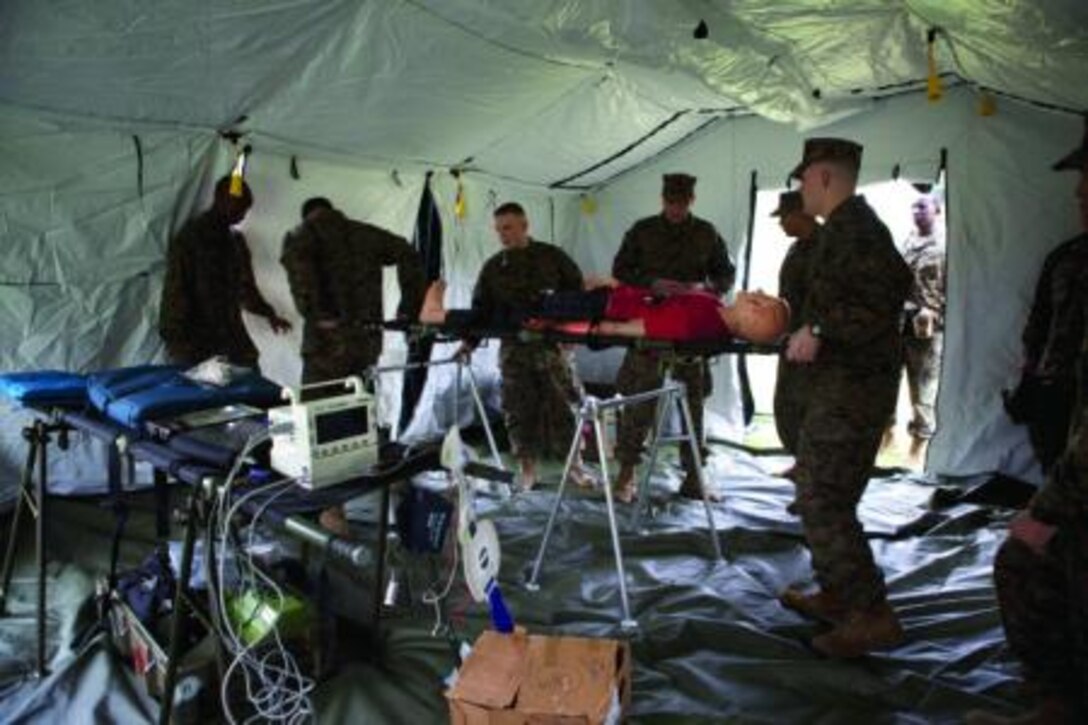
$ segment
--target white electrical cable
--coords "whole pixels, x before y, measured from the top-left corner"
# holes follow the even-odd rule
[[[260,506],[250,524],[249,544],[260,517],[273,502],[289,490],[293,480],[287,479],[256,488],[227,505],[235,479],[253,448],[270,437],[268,431],[251,437],[238,455],[216,498],[209,522],[209,527],[217,526],[219,557],[213,572],[208,572],[209,584],[216,579],[214,595],[220,612],[218,634],[234,657],[224,673],[220,689],[220,698],[224,716],[233,725],[237,723],[229,703],[228,692],[235,673],[240,673],[244,680],[245,692],[255,713],[244,722],[276,722],[291,725],[314,720],[316,714],[309,696],[315,686],[314,680],[303,675],[294,658],[284,646],[276,626],[271,627],[271,640],[267,635],[256,642],[247,645],[235,629],[228,612],[224,587],[227,551],[234,545],[231,538],[231,523],[237,511],[255,496],[275,491]],[[286,602],[282,589],[253,562],[251,550],[237,551],[233,561],[238,574],[241,590],[255,591],[259,602],[270,596],[279,612]],[[269,649],[258,657],[255,651],[258,644]]]

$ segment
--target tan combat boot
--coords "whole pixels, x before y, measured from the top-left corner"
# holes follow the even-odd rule
[[[846,619],[848,611],[846,607],[834,593],[827,591],[821,591],[811,594],[806,594],[795,588],[790,588],[779,594],[779,601],[785,607],[810,618],[833,624],[839,624]]]
[[[825,655],[838,658],[857,658],[876,650],[892,649],[902,643],[905,638],[905,634],[896,614],[887,601],[874,605],[866,610],[856,610],[849,612],[845,620],[836,626],[831,632],[815,637],[812,641],[813,647]]]

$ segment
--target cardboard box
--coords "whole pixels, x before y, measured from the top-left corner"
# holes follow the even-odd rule
[[[478,639],[471,654],[464,663],[454,686],[447,693],[453,725],[600,725],[622,721],[628,711],[630,696],[630,649],[628,643],[615,640],[529,635],[521,631],[508,635],[486,630]]]

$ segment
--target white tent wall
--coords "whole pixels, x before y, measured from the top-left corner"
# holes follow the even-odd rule
[[[161,344],[157,332],[157,311],[168,234],[194,210],[200,190],[212,173],[216,137],[187,131],[124,130],[79,120],[3,107],[0,113],[0,233],[4,244],[0,303],[0,369],[7,371],[54,369],[72,371],[97,370],[152,360],[160,354]],[[30,416],[9,415],[0,426],[0,503],[13,497],[25,449],[20,429]],[[101,447],[77,442],[73,454],[51,461],[50,469],[59,487],[85,476],[101,478]],[[134,136],[138,137],[143,160],[141,194],[139,154]]]
[[[888,180],[897,164],[904,179],[935,181],[942,147],[949,151],[949,306],[939,411],[940,430],[929,451],[929,469],[938,474],[961,475],[998,471],[1038,480],[1038,471],[1028,449],[1025,431],[1009,422],[1002,409],[999,391],[1015,382],[1020,361],[1019,337],[1041,262],[1049,250],[1075,233],[1075,208],[1072,198],[1073,176],[1051,172],[1048,166],[1078,140],[1080,119],[1009,101],[1000,101],[995,116],[979,116],[975,90],[961,87],[950,90],[939,104],[928,104],[920,92],[871,102],[870,110],[806,134],[759,117],[724,119],[595,193],[597,213],[582,216],[577,238],[577,258],[586,270],[607,271],[624,233],[634,220],[659,210],[661,173],[684,171],[698,176],[694,212],[716,224],[739,268],[747,235],[750,173],[756,171],[760,188],[781,188],[800,157],[805,135],[845,136],[865,144],[862,182]],[[715,393],[707,408],[734,425],[739,424],[737,386],[732,357],[724,357],[715,367]],[[608,377],[620,358],[596,356],[593,377]]]

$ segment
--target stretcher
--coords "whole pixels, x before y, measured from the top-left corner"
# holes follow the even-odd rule
[[[593,321],[569,322],[539,327],[509,326],[465,326],[454,324],[435,325],[397,320],[378,323],[372,323],[374,327],[386,330],[404,332],[415,337],[434,337],[441,341],[456,341],[468,338],[513,340],[521,342],[541,342],[585,345],[592,349],[619,347],[668,353],[682,358],[701,357],[709,358],[727,354],[779,354],[782,345],[757,344],[734,338],[709,341],[680,342],[639,337],[608,335],[597,332]]]

